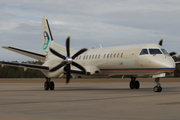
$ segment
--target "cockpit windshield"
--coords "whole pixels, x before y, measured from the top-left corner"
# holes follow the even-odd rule
[[[165,49],[161,49],[161,50],[164,54],[168,54],[166,50]]]
[[[149,49],[150,54],[162,54],[162,52],[158,49]]]
[[[148,54],[148,50],[146,49],[142,49],[140,53],[140,55],[143,55]]]

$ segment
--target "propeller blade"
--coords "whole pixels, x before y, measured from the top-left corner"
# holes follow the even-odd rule
[[[175,52],[170,52],[169,55],[172,56],[178,54]]]
[[[57,56],[65,60],[67,58],[63,55],[62,55],[54,50],[55,49],[49,48],[52,53]]]
[[[83,67],[77,63],[76,62],[72,62],[72,65],[75,66],[81,70],[85,73],[86,73],[86,70],[83,68],[85,67]]]
[[[71,71],[70,68],[71,70],[70,65],[71,64],[67,64],[66,67],[67,70],[66,83],[69,83],[70,79],[70,75]]]
[[[66,48],[67,56],[70,57],[70,36],[69,36],[66,41]]]
[[[159,42],[159,45],[162,46],[163,40],[162,38]]]
[[[66,63],[67,62],[63,62],[61,63],[55,67],[50,70],[50,72],[53,72],[64,66]]]
[[[84,49],[79,50],[77,53],[72,56],[72,59],[74,59],[78,56],[89,49],[85,48],[82,48]]]

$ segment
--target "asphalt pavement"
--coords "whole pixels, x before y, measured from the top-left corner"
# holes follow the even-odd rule
[[[180,83],[176,82],[176,83],[167,82],[169,83],[162,83],[163,92],[157,93],[153,92],[153,88],[155,85],[155,83],[141,83],[140,89],[129,89],[129,83],[71,83],[67,85],[63,83],[55,83],[55,91],[45,91],[42,83],[0,83],[0,116],[1,120],[11,119],[20,120],[35,120],[37,119],[50,120],[48,119],[57,120],[119,120],[179,120],[180,118]]]

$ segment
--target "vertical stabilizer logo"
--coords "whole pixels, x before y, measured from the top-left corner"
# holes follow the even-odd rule
[[[50,40],[49,37],[48,33],[45,31],[44,32],[44,42],[43,49],[46,50],[48,46]]]

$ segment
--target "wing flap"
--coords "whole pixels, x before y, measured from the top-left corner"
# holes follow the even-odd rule
[[[44,55],[32,52],[20,49],[8,46],[4,46],[1,48],[4,48],[14,52],[16,52],[23,55],[30,57],[35,59],[44,61],[46,58],[46,56]]]

